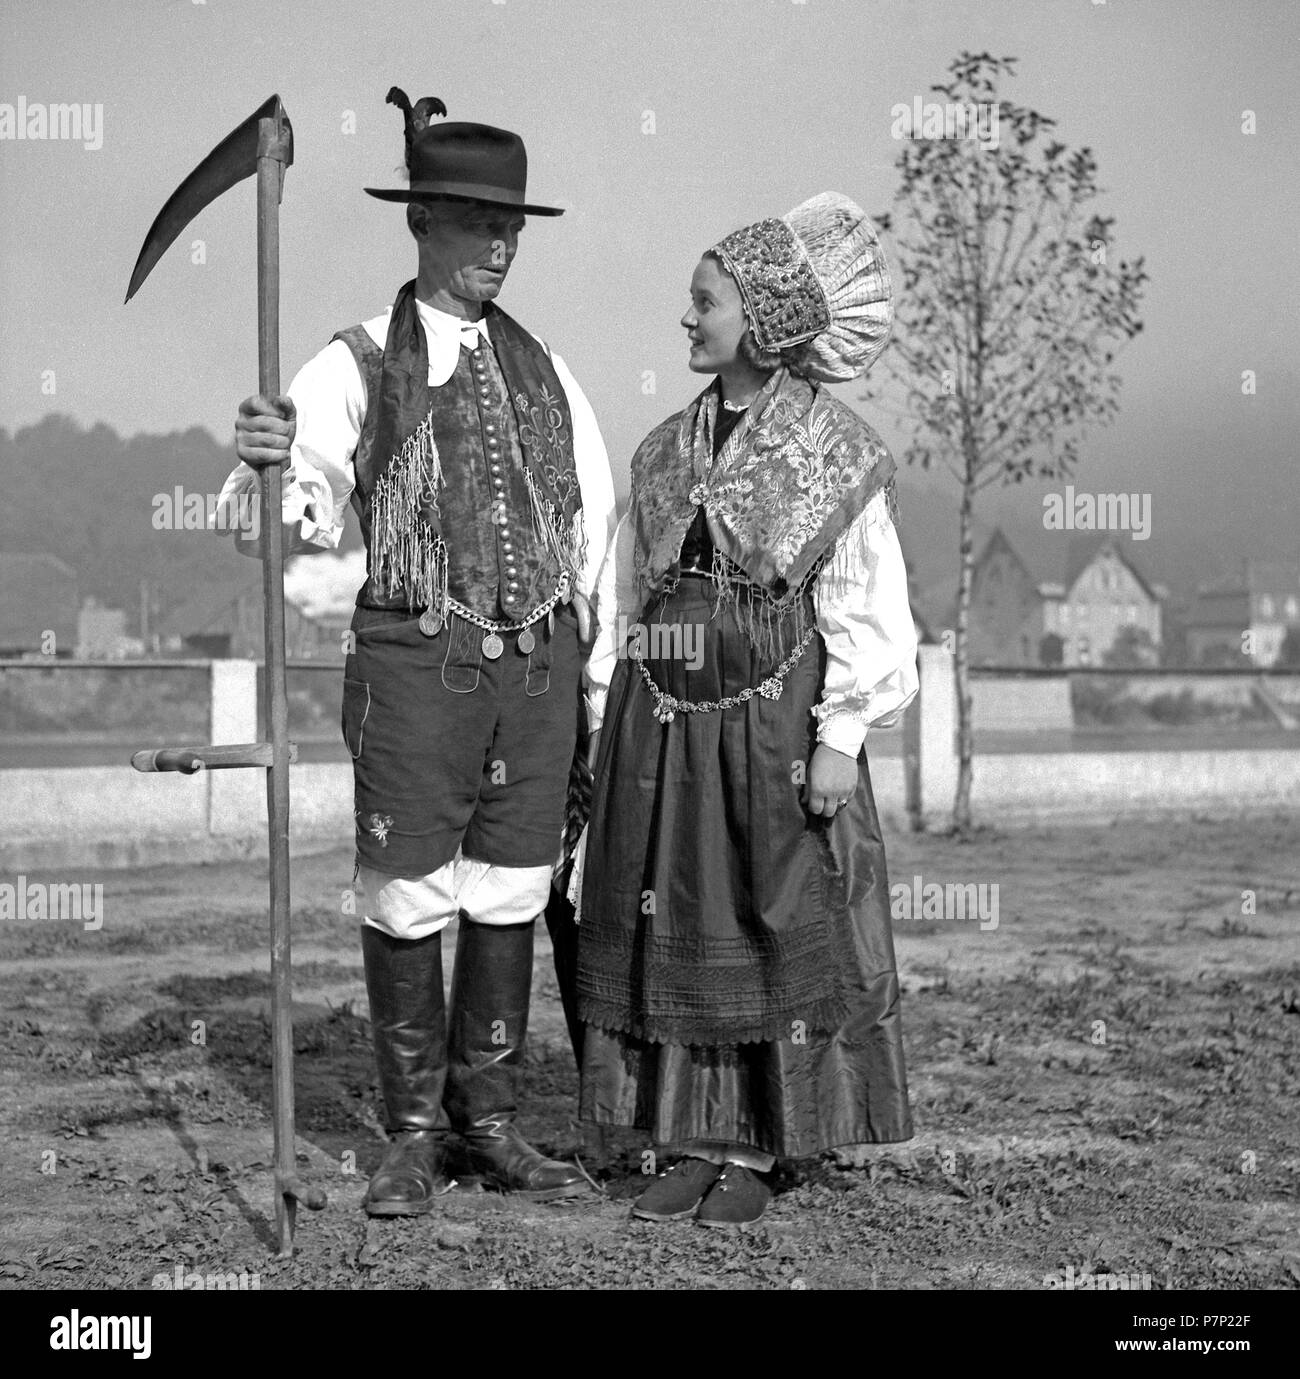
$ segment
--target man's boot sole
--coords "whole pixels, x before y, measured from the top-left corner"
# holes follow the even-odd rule
[[[514,1188],[496,1183],[484,1177],[481,1182],[486,1189],[532,1202],[545,1202],[573,1198],[588,1195],[592,1192],[591,1186],[584,1181],[548,1189],[536,1189]]]
[[[407,1202],[391,1199],[382,1199],[378,1201],[365,1200],[364,1207],[367,1214],[374,1217],[415,1216],[429,1213],[433,1208],[435,1199],[431,1198],[421,1202]]]

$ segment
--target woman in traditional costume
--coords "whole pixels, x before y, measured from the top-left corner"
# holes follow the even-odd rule
[[[744,1226],[767,1209],[776,1164],[842,1146],[905,1140],[911,1136],[884,852],[863,743],[869,727],[893,725],[917,690],[916,643],[894,520],[893,460],[874,431],[821,385],[859,378],[884,348],[892,317],[890,280],[877,236],[861,210],[842,196],[823,193],[784,216],[742,228],[707,251],[694,273],[684,325],[691,342],[690,369],[717,377],[688,407],[652,430],[633,457],[630,510],[620,524],[598,595],[602,628],[588,670],[594,706],[607,698],[595,761],[591,820],[571,893],[580,898],[577,997],[583,1026],[581,1116],[594,1124],[643,1128],[665,1168],[635,1202],[635,1216],[659,1221],[694,1215],[704,1226]]]

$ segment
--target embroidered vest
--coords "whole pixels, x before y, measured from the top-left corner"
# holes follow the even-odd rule
[[[581,503],[573,456],[572,427],[564,391],[543,348],[502,311],[490,309],[487,322],[494,348],[459,349],[455,371],[443,386],[430,388],[429,428],[439,456],[435,500],[440,521],[436,568],[430,571],[435,596],[378,577],[373,542],[376,463],[374,409],[368,406],[354,456],[356,483],[352,498],[367,549],[367,578],[356,600],[361,607],[418,608],[449,597],[480,616],[498,620],[520,620],[553,593],[564,570],[575,578],[582,551],[573,534]],[[360,324],[335,335],[351,349],[370,398],[378,396],[384,353]]]

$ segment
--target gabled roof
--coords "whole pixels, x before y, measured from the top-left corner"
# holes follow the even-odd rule
[[[995,526],[989,536],[983,548],[975,558],[972,567],[976,572],[996,554],[1003,551],[1018,565],[1027,578],[1032,582],[1033,576],[1022,558],[1005,534],[1001,526]]]
[[[1155,602],[1160,602],[1162,597],[1143,568],[1143,562],[1131,552],[1132,540],[1127,534],[1108,531],[1070,534],[1068,540],[1063,542],[1058,533],[1047,530],[1018,538],[1020,547],[1025,548],[1028,559],[1007,536],[999,524],[993,528],[976,562],[977,566],[994,551],[1001,548],[1007,549],[1036,584],[1039,595],[1068,597],[1079,578],[1105,550],[1110,550],[1129,569],[1144,591]]]
[[[1066,569],[1064,583],[1068,597],[1081,575],[1104,553],[1109,551],[1127,568],[1153,602],[1160,602],[1160,597],[1141,567],[1140,561],[1131,554],[1132,538],[1120,540],[1123,534],[1107,531],[1075,534],[1071,539],[1066,552]]]

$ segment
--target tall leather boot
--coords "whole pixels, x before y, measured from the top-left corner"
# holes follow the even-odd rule
[[[449,1124],[443,1106],[447,1065],[447,1036],[440,932],[415,941],[397,939],[370,925],[362,925],[362,944],[374,1043],[391,1144],[370,1183],[364,1207],[371,1216],[419,1215],[430,1211],[436,1196],[449,1185],[444,1169]]]
[[[532,981],[534,924],[495,926],[476,923],[461,913],[452,988],[446,1104],[453,1128],[463,1137],[469,1168],[493,1187],[539,1201],[583,1195],[589,1188],[582,1174],[573,1166],[547,1158],[526,1142],[515,1127],[519,1078],[522,1065]]]

